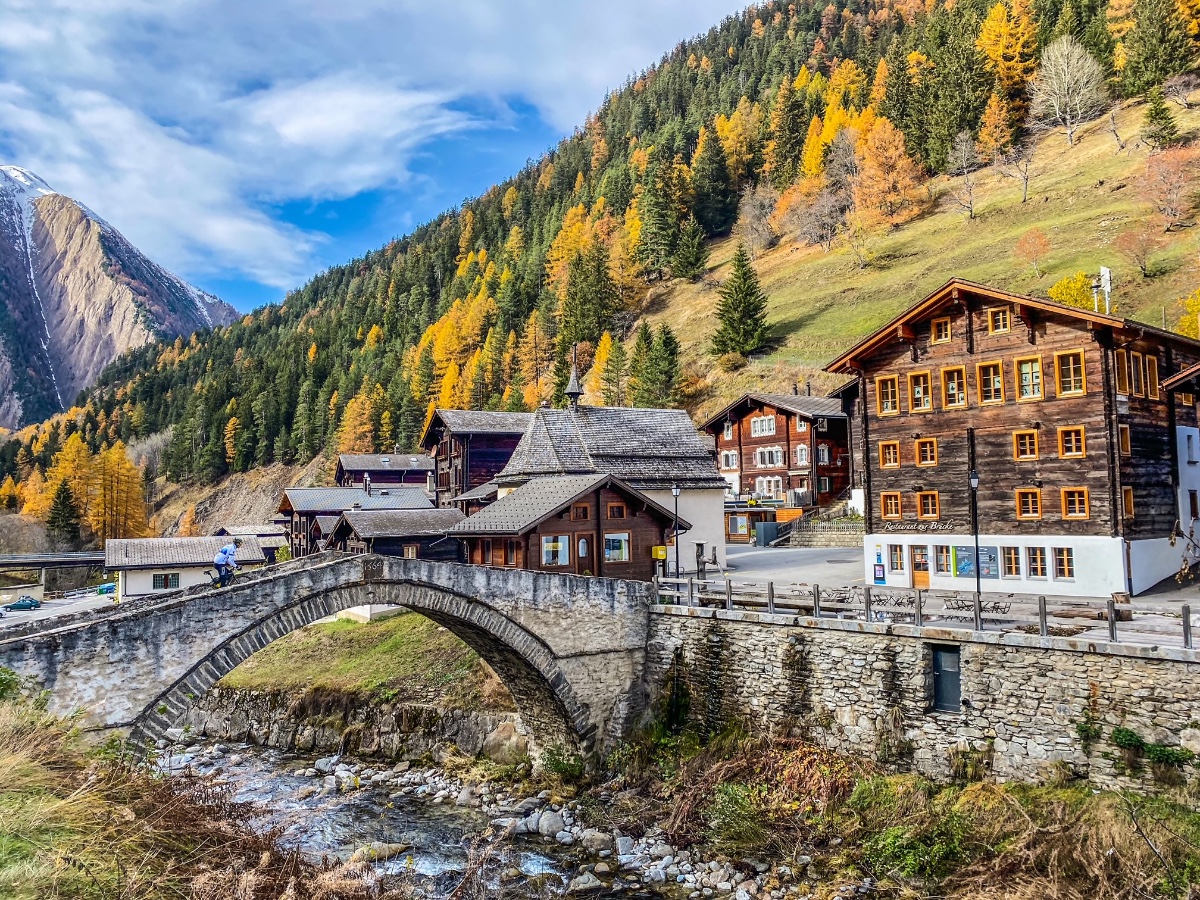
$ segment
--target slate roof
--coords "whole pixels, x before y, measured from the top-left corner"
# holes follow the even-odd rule
[[[396,454],[339,454],[339,465],[345,471],[403,472],[408,471],[432,471],[437,467],[432,457],[422,454]]]
[[[270,523],[272,524],[241,524],[225,525],[217,528],[214,534],[218,536],[228,536],[255,537],[262,548],[270,549],[281,547],[288,543],[288,539],[285,528],[280,524]]]
[[[464,513],[457,509],[446,508],[442,509],[412,510],[346,511],[339,520],[334,530],[335,535],[344,530],[351,530],[362,538],[396,538],[435,535],[443,535],[449,529],[464,519]]]
[[[506,467],[495,478],[502,485],[545,475],[612,474],[636,490],[666,490],[677,482],[682,488],[724,490],[726,483],[719,473],[713,456],[685,410],[582,406],[563,409],[542,408],[533,413],[530,424]]]
[[[340,517],[336,515],[319,515],[314,518],[322,536],[327,536],[331,534],[335,527]]]
[[[436,409],[420,439],[419,445],[427,447],[427,442],[438,422],[451,432],[457,434],[480,434],[519,435],[524,433],[533,414],[520,412]]]
[[[673,519],[673,513],[655,503],[620,479],[608,474],[535,477],[450,529],[447,534],[522,534],[546,519],[566,509],[575,499],[609,485],[656,510],[668,519]],[[688,530],[692,526],[680,519],[680,530]]]
[[[706,421],[702,427],[707,430],[721,427],[731,411],[745,404],[765,404],[811,419],[818,417],[846,419],[841,403],[837,398],[804,395],[750,392],[742,396],[725,407]]]
[[[298,513],[314,513],[339,514],[354,507],[356,503],[363,509],[410,509],[431,508],[432,504],[423,489],[413,486],[375,487],[370,495],[360,487],[331,487],[289,488],[285,490],[280,510],[287,504]]]
[[[494,499],[498,491],[498,484],[493,480],[485,483],[471,490],[458,495],[451,501],[455,503],[469,501]]]
[[[148,538],[144,539],[111,539],[105,542],[105,568],[111,571],[154,568],[177,567],[185,568],[212,567],[217,552],[230,541],[230,537],[211,536],[205,537]],[[253,537],[244,537],[242,545],[237,549],[236,560],[239,565],[264,564],[266,560],[258,541]]]

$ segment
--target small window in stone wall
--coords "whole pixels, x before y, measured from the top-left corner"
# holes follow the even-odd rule
[[[961,693],[960,648],[954,645],[932,645],[933,701],[933,709],[937,711],[954,712],[961,711]]]

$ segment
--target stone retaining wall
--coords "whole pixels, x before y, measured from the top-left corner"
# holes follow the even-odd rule
[[[203,737],[249,743],[297,752],[345,752],[391,760],[414,760],[430,756],[440,762],[451,744],[471,757],[487,750],[503,762],[514,762],[527,754],[527,743],[514,713],[470,711],[415,704],[367,703],[336,695],[315,698],[311,695],[244,691],[216,687],[187,711],[178,727],[185,729],[184,739]]]
[[[1134,730],[1147,743],[1200,752],[1200,688],[1200,654],[1180,648],[1135,647],[1007,633],[974,635],[964,631],[731,611],[654,606],[646,665],[648,690],[661,708],[674,680],[686,687],[688,716],[696,727],[713,733],[735,718],[762,732],[805,737],[832,749],[872,757],[898,770],[914,770],[940,781],[966,775],[1035,781],[1076,776],[1088,778],[1096,787],[1149,789],[1196,773],[1192,765],[1158,767],[1113,745],[1112,730],[1118,726]],[[962,708],[956,713],[932,711],[932,647],[951,644],[960,647]]]

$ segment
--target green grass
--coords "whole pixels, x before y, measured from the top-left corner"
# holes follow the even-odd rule
[[[447,630],[416,614],[404,614],[365,624],[344,620],[312,625],[281,638],[243,662],[220,683],[227,688],[273,692],[316,691],[365,696],[390,701],[426,702],[463,707],[513,708],[505,690],[472,650]]]
[[[1048,134],[1039,143],[1028,203],[1020,203],[1020,184],[987,169],[977,173],[976,218],[970,222],[947,195],[955,180],[939,176],[926,185],[934,199],[923,216],[893,231],[874,234],[868,245],[872,265],[860,270],[849,247],[839,240],[827,255],[821,248],[798,245],[787,237],[755,262],[768,298],[775,343],[771,352],[732,376],[717,372],[705,350],[712,331],[718,292],[710,285],[674,282],[651,298],[650,320],[670,322],[684,345],[686,358],[703,374],[708,385],[693,402],[703,417],[744,390],[788,390],[792,382],[813,378],[814,391],[832,388],[843,379],[819,371],[838,354],[955,275],[1005,289],[1043,296],[1055,281],[1080,271],[1096,273],[1102,264],[1114,269],[1118,313],[1153,324],[1173,327],[1182,313],[1181,300],[1200,284],[1200,229],[1180,229],[1166,236],[1167,246],[1153,260],[1153,277],[1145,278],[1111,246],[1121,231],[1151,220],[1152,210],[1139,194],[1138,179],[1145,168],[1148,150],[1134,146],[1145,108],[1139,104],[1118,114],[1119,131],[1130,144],[1119,155],[1105,119],[1084,128],[1075,147],[1069,149],[1062,134]],[[1053,246],[1039,277],[1012,253],[1016,241],[1033,226],[1043,229]],[[710,277],[725,279],[735,243],[731,238],[713,246]],[[1200,111],[1172,108],[1182,132],[1200,132]]]

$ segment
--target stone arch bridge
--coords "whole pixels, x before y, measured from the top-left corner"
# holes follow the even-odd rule
[[[203,588],[129,601],[117,607],[0,630],[0,664],[34,680],[48,692],[52,712],[82,710],[84,727],[127,734],[136,741],[153,740],[178,721],[191,703],[250,655],[283,635],[343,609],[370,604],[398,604],[424,615],[458,636],[492,666],[514,697],[522,721],[535,747],[559,746],[590,755],[622,736],[645,704],[643,676],[650,608],[649,584],[368,555],[326,553],[251,572],[249,579],[222,589]]]

